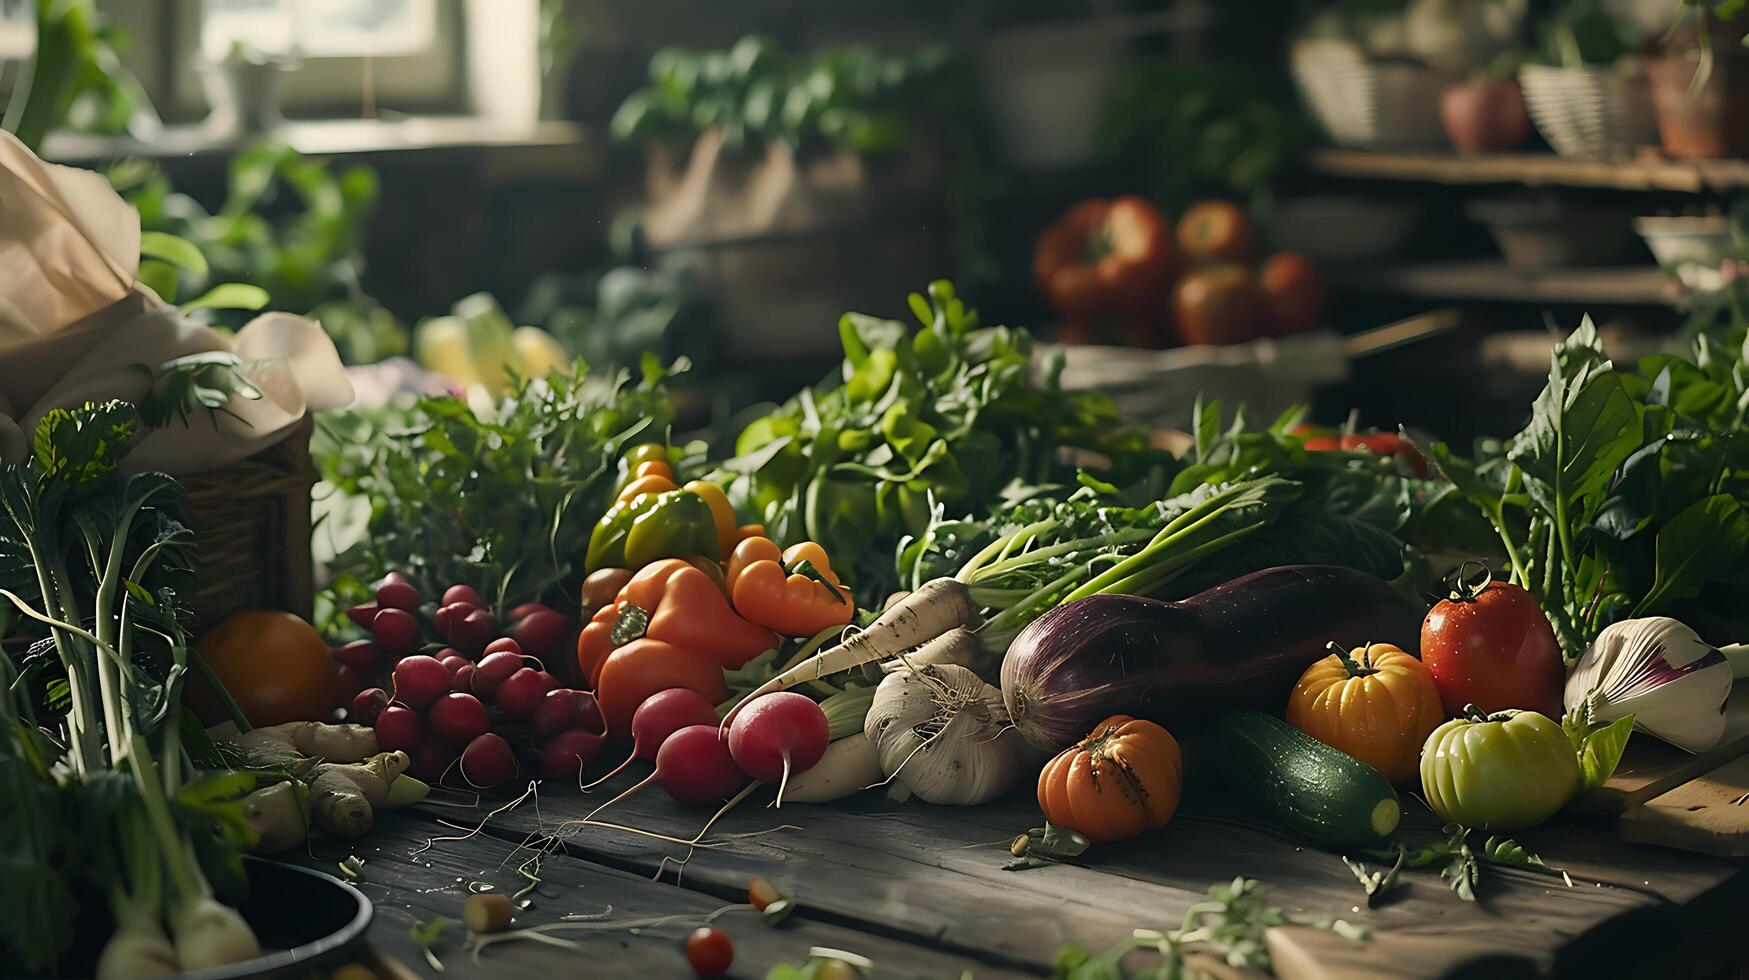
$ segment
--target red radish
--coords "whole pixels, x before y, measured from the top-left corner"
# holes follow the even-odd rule
[[[517,640],[510,637],[500,637],[485,645],[483,653],[488,654],[500,652],[508,652],[520,656],[524,655],[524,650]]]
[[[553,655],[563,643],[568,624],[564,616],[552,610],[543,607],[513,620],[509,632],[521,645],[523,649],[544,655]]]
[[[423,655],[404,657],[395,666],[393,673],[394,698],[422,711],[451,689],[453,681],[450,671],[436,658]]]
[[[346,610],[346,616],[356,625],[362,629],[370,629],[373,621],[381,607],[375,603],[356,605]]]
[[[403,579],[399,581],[384,580],[376,589],[375,597],[378,605],[385,608],[393,608],[409,612],[416,611],[420,605],[420,596],[411,584]]]
[[[501,684],[523,667],[521,655],[504,652],[485,655],[478,663],[472,679],[472,691],[483,699],[492,700]]]
[[[498,636],[497,624],[489,612],[477,608],[469,611],[458,620],[452,613],[448,639],[464,656],[478,657],[488,644]]]
[[[428,711],[427,720],[430,731],[440,740],[449,745],[458,746],[466,745],[490,729],[490,720],[484,704],[476,697],[470,693],[451,692],[438,699]]]
[[[363,725],[374,725],[383,711],[389,704],[388,693],[381,688],[373,687],[361,691],[352,699],[349,709],[350,718],[353,723]]]
[[[821,760],[829,740],[829,724],[820,706],[810,698],[794,692],[776,692],[758,698],[737,715],[728,732],[729,750],[736,765],[749,776],[761,782],[779,784],[776,802],[781,807],[783,791],[791,774],[804,772]]]
[[[439,659],[452,676],[458,672],[461,668],[466,667],[473,666],[473,662],[459,655],[451,654],[452,655],[442,656]]]
[[[420,639],[418,621],[410,612],[397,608],[382,608],[372,621],[371,632],[378,645],[391,656],[403,656],[411,653],[418,648]]]
[[[450,657],[460,657],[470,661],[474,659],[467,657],[454,647],[446,646],[431,654],[440,660],[445,660]]]
[[[660,785],[676,801],[690,806],[721,802],[746,783],[746,777],[736,766],[714,723],[688,726],[675,732],[664,741],[656,756],[654,771],[646,778],[595,809],[585,819],[591,819],[604,808],[639,792],[653,783]]]
[[[733,944],[727,935],[712,927],[700,927],[692,932],[685,941],[684,950],[689,965],[698,976],[713,977],[724,975],[733,963]]]
[[[407,706],[391,703],[382,709],[375,720],[374,725],[380,751],[412,751],[419,746],[425,736],[423,723],[417,713]]]
[[[633,743],[631,754],[612,770],[584,788],[588,789],[616,775],[635,760],[654,760],[664,742],[674,733],[689,726],[717,724],[716,709],[705,696],[687,688],[670,688],[651,695],[634,712],[630,724]]]
[[[560,688],[548,692],[536,707],[532,717],[532,726],[536,735],[543,738],[551,737],[568,730],[581,729],[603,735],[605,727],[598,705],[591,693],[565,688]]]
[[[542,773],[550,779],[581,779],[582,772],[593,759],[600,749],[603,739],[601,735],[578,729],[570,729],[549,738],[542,744],[540,752]]]
[[[401,584],[411,586],[412,582],[408,577],[397,571],[388,571],[370,586],[374,590],[390,584]]]
[[[488,732],[473,738],[461,754],[460,769],[463,779],[476,788],[483,789],[500,786],[517,779],[518,768],[514,755],[507,741],[497,734]]]
[[[467,613],[472,611],[475,607],[460,603],[450,605],[440,605],[433,615],[433,620],[440,634],[447,638],[453,630],[455,624],[465,617]]]
[[[477,592],[470,586],[463,584],[455,584],[445,590],[441,598],[442,605],[450,605],[460,603],[465,603],[475,608],[484,608],[486,604]]]
[[[555,678],[543,671],[522,667],[499,685],[495,693],[495,704],[509,717],[519,720],[529,720],[546,694],[559,686]]]
[[[549,607],[537,602],[526,602],[518,605],[510,610],[507,618],[513,621],[521,619],[537,611],[551,611]]]
[[[458,757],[457,750],[428,735],[409,751],[410,761],[407,773],[431,785],[438,785]]]
[[[473,692],[473,676],[477,669],[475,664],[467,662],[452,674],[452,690],[463,692]]]
[[[384,658],[383,652],[373,641],[360,638],[332,651],[335,658],[340,664],[364,668],[376,667]]]
[[[343,663],[338,670],[337,684],[339,699],[345,700],[368,688],[379,686],[383,670],[375,665],[368,667],[359,667]]]

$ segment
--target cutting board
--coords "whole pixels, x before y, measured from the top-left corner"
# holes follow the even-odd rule
[[[1741,757],[1712,772],[1690,781],[1622,815],[1619,825],[1622,840],[1660,845],[1724,857],[1749,857],[1749,757]]]
[[[1715,748],[1698,754],[1687,753],[1641,732],[1631,737],[1615,774],[1603,787],[1574,801],[1575,808],[1589,812],[1608,814],[1622,814],[1718,769],[1749,753],[1749,682],[1735,687],[1727,704],[1726,730]]]

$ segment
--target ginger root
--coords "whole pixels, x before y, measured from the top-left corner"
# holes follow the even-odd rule
[[[288,768],[295,776],[306,779],[309,772],[322,763],[354,763],[375,755],[379,749],[374,729],[357,724],[328,724],[304,721],[259,728],[236,736],[236,741],[259,763],[267,766]]]
[[[305,777],[309,786],[311,811],[315,827],[332,836],[349,840],[361,837],[369,831],[374,820],[374,808],[386,802],[391,786],[410,764],[409,756],[402,751],[377,754],[360,763],[320,763],[311,768]]]
[[[294,779],[267,786],[253,792],[243,800],[244,818],[259,837],[250,850],[256,853],[278,853],[295,847],[307,838],[309,821],[307,799],[304,787]]]

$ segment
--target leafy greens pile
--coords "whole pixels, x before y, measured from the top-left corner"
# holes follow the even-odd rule
[[[667,368],[649,357],[636,384],[627,371],[592,378],[580,359],[572,373],[521,381],[499,403],[477,409],[454,397],[426,397],[409,408],[325,414],[311,452],[322,474],[315,501],[318,557],[331,557],[331,599],[340,607],[365,599],[365,580],[388,570],[400,571],[431,595],[454,583],[468,584],[499,605],[526,598],[544,598],[557,609],[575,602],[588,535],[610,501],[621,450],[633,441],[662,441],[674,415],[663,385],[670,373],[684,370],[684,361]]]
[[[848,313],[838,325],[846,355],[840,378],[828,378],[748,425],[736,440],[734,457],[720,464],[715,476],[744,514],[764,523],[775,540],[819,540],[832,555],[855,556],[857,563],[851,581],[864,605],[876,604],[895,582],[891,559],[901,538],[928,527],[936,504],[955,514],[982,506],[1014,482],[1036,484],[1074,480],[1074,468],[1061,457],[1066,447],[1092,451],[1114,462],[1108,476],[1121,482],[1133,479],[1164,454],[1150,449],[1142,431],[1124,428],[1111,401],[1102,395],[1063,393],[1049,371],[1041,384],[1033,383],[1030,337],[1009,327],[984,327],[946,281],[937,281],[909,304],[922,326],[914,332],[895,321]]]
[[[1722,337],[1702,333],[1688,358],[1664,355],[1646,358],[1632,375],[1615,371],[1589,318],[1552,352],[1548,384],[1533,404],[1531,421],[1523,431],[1506,441],[1483,441],[1472,461],[1434,444],[1431,457],[1457,489],[1492,522],[1510,564],[1512,580],[1536,596],[1569,656],[1577,656],[1606,625],[1624,618],[1669,614],[1707,633],[1734,638],[1743,631],[1745,614],[1726,611],[1749,609],[1749,510],[1749,435],[1742,426],[1749,409],[1749,368],[1741,331]]]

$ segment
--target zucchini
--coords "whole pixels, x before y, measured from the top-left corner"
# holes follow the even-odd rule
[[[1335,848],[1375,844],[1395,831],[1401,816],[1400,801],[1388,781],[1379,771],[1297,730],[1281,719],[1253,711],[1232,711],[1221,716],[1213,727],[1225,777],[1235,790],[1270,809],[1289,830],[1317,846]]]

